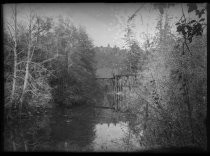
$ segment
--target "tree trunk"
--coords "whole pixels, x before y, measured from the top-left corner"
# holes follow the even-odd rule
[[[31,14],[30,12],[29,31],[29,37],[28,42],[29,40],[28,47],[27,60],[25,74],[23,89],[22,94],[20,99],[19,112],[21,115],[23,100],[24,102],[24,97],[25,91],[27,87],[29,75],[29,70],[30,56],[32,44],[31,33],[32,33],[31,30],[31,25],[32,21],[31,21],[32,19]]]
[[[15,35],[14,36],[14,50],[13,48],[14,56],[14,66],[13,81],[12,89],[11,98],[11,102],[13,103],[15,91],[16,83],[17,69],[16,71],[17,61],[17,10],[16,5],[15,3],[15,6],[14,17],[15,15],[14,19],[15,17],[14,22],[15,26],[14,31]]]

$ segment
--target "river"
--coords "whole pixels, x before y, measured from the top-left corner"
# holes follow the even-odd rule
[[[50,113],[38,118],[31,119],[31,121],[27,119],[17,126],[16,127],[14,123],[9,126],[10,128],[5,130],[5,147],[4,147],[6,151],[51,151],[74,151],[78,152],[85,151],[94,151],[98,152],[107,151],[134,151],[143,149],[139,142],[138,136],[132,131],[130,124],[135,121],[135,117],[127,113],[123,113],[117,112],[112,109],[108,109],[98,108],[91,105],[84,105],[75,107],[70,109],[64,108],[59,108],[53,109]]]
[[[96,108],[89,106],[83,106],[81,107],[75,108],[71,110],[65,110],[61,113],[59,113],[54,116],[53,123],[51,123],[51,135],[53,142],[51,146],[55,151],[116,151],[127,151],[140,150],[141,148],[136,137],[132,133],[129,127],[129,123],[134,119],[127,114],[117,112],[111,109],[104,109]]]

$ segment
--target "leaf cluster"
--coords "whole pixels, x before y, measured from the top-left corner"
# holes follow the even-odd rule
[[[179,21],[179,22],[176,23],[177,28],[177,32],[183,35],[184,39],[188,41],[191,43],[194,36],[202,36],[204,28],[203,26],[204,24],[205,18],[202,18],[202,15],[206,13],[205,12],[206,9],[204,8],[200,10],[198,10],[197,5],[194,3],[189,3],[191,4],[187,4],[188,8],[188,13],[195,12],[198,17],[198,20],[192,19],[194,20],[189,20],[188,23],[183,11],[183,15]]]

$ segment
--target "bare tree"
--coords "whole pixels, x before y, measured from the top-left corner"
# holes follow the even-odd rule
[[[22,105],[22,101],[23,103],[25,91],[28,84],[29,70],[30,57],[32,44],[32,21],[34,18],[34,16],[32,16],[32,12],[30,12],[29,20],[28,33],[28,47],[27,56],[26,67],[25,72],[24,83],[22,93],[21,95],[19,109],[21,113]]]
[[[12,8],[12,20],[14,23],[14,25],[13,25],[8,22],[6,24],[8,32],[9,30],[10,37],[12,40],[14,44],[12,47],[12,49],[14,57],[14,63],[13,67],[14,69],[12,79],[13,77],[12,82],[12,89],[10,98],[10,102],[8,102],[6,106],[10,104],[12,105],[14,101],[15,91],[16,87],[17,71],[16,69],[17,65],[17,6],[18,5],[14,4],[14,8]]]
[[[14,50],[13,48],[14,56],[14,69],[13,84],[12,91],[11,98],[12,96],[11,100],[13,101],[14,97],[16,82],[16,74],[17,70],[16,72],[17,58],[17,7],[15,3],[14,14],[14,26],[15,24],[14,29]]]

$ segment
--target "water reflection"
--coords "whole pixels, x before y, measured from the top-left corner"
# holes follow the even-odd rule
[[[130,129],[130,125],[128,119],[123,113],[118,113],[112,110],[108,109],[96,109],[93,107],[87,106],[79,107],[71,110],[67,110],[57,111],[60,113],[55,113],[54,117],[50,120],[54,121],[51,125],[52,132],[51,135],[53,142],[52,146],[55,151],[127,151],[137,149],[139,149],[139,144],[137,140],[135,140],[136,136],[132,133]]]
[[[99,124],[95,125],[96,137],[94,141],[93,142],[94,146],[94,150],[97,151],[123,151],[122,144],[123,146],[123,140],[124,136],[128,130],[127,124],[128,123],[120,122],[116,124],[110,123],[112,124]]]
[[[95,133],[94,132],[94,124],[93,120],[94,114],[93,109],[92,109],[88,107],[86,108],[75,109],[73,113],[71,110],[69,110],[59,114],[56,114],[53,119],[55,122],[51,124],[52,131],[51,135],[52,137],[54,149],[60,151],[81,151],[85,149],[86,150],[91,150],[91,148],[87,145],[90,145],[94,138]],[[71,112],[70,114],[67,113]]]
[[[85,105],[70,109],[56,109],[50,114],[35,119],[31,121],[27,119],[28,123],[24,122],[23,127],[19,128],[24,132],[21,132],[22,136],[18,137],[20,133],[18,129],[16,130],[17,134],[13,134],[16,138],[7,141],[10,145],[14,142],[17,144],[16,147],[10,147],[8,144],[7,149],[11,150],[15,148],[19,151],[74,151],[128,151],[132,150],[141,149],[138,141],[136,135],[133,134],[132,121],[126,114],[117,112],[113,110],[109,109],[100,109],[90,106]],[[18,141],[22,138],[23,141]],[[12,123],[13,129],[15,128]]]

